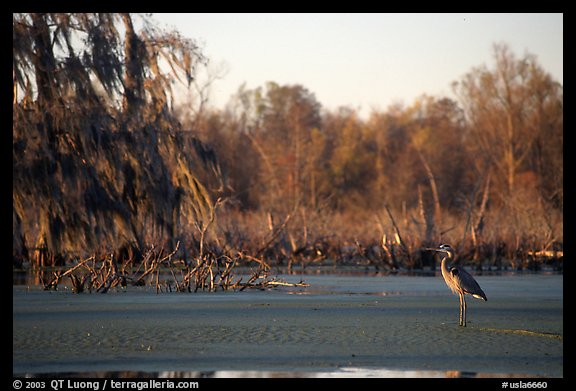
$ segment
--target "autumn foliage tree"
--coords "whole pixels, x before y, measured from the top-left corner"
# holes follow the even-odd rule
[[[311,187],[314,187],[314,166],[311,162],[315,154],[314,134],[321,128],[320,106],[313,94],[301,86],[283,86],[270,82],[265,87],[252,90],[240,89],[235,99],[240,108],[239,115],[240,131],[251,142],[251,148],[256,155],[260,169],[258,173],[260,186],[252,190],[259,193],[258,199],[261,206],[265,208],[277,208],[286,204],[293,205],[297,202],[308,203],[313,196]]]
[[[454,86],[463,103],[470,125],[470,135],[482,155],[488,159],[490,166],[494,168],[498,180],[502,182],[505,196],[509,197],[520,188],[517,179],[521,173],[537,169],[530,160],[538,141],[543,137],[550,136],[558,140],[561,128],[562,88],[539,66],[535,57],[530,55],[517,59],[508,46],[502,44],[494,46],[495,69],[489,70],[485,66],[476,68],[466,75],[461,83]]]

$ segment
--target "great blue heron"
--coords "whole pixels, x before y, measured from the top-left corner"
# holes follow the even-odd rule
[[[460,266],[456,265],[447,266],[448,261],[452,262],[454,259],[455,251],[450,245],[442,244],[437,248],[426,248],[426,249],[446,254],[442,257],[441,264],[441,270],[443,278],[450,289],[455,293],[459,295],[460,301],[460,326],[466,326],[466,305],[465,294],[473,295],[473,297],[487,301],[487,297],[474,278]]]

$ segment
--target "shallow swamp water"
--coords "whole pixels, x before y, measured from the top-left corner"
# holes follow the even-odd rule
[[[47,292],[37,286],[13,285],[13,375],[18,376],[36,376],[45,374],[105,376],[112,374],[119,376],[248,377],[470,377],[493,376],[563,377],[563,276],[554,274],[481,275],[475,277],[489,298],[487,302],[468,297],[468,327],[458,327],[459,302],[440,277],[333,275],[278,276],[288,282],[307,282],[309,287],[279,287],[268,291],[250,290],[239,292],[193,293],[156,293],[155,289],[131,287],[103,294],[94,293],[74,294],[69,289]]]

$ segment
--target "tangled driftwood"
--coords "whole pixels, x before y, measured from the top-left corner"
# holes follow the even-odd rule
[[[153,246],[147,251],[138,266],[134,269],[130,260],[119,266],[112,253],[99,261],[94,255],[79,262],[74,266],[65,271],[53,272],[52,278],[44,282],[44,290],[56,290],[63,277],[69,277],[72,285],[72,289],[75,293],[92,292],[106,293],[112,288],[120,286],[124,290],[128,285],[137,286],[155,286],[157,293],[164,292],[182,292],[243,290],[247,288],[266,289],[280,286],[291,287],[305,287],[309,285],[301,281],[297,283],[289,283],[269,276],[270,267],[266,262],[255,257],[239,253],[233,258],[227,255],[217,256],[210,252],[205,252],[202,257],[188,263],[174,257],[179,247],[179,241],[174,250],[166,255],[162,249],[158,250]],[[238,276],[235,269],[241,259],[256,263],[257,267],[251,270],[250,276],[244,281],[244,277]],[[161,279],[161,274],[169,274],[172,279]]]

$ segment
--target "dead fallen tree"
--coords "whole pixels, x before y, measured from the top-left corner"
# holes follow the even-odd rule
[[[223,255],[218,256],[210,251],[205,251],[202,257],[189,262],[174,256],[179,251],[179,241],[173,250],[168,254],[152,245],[145,253],[141,262],[135,268],[131,259],[119,265],[112,253],[99,260],[95,255],[85,259],[68,269],[53,272],[50,278],[42,281],[45,290],[57,290],[59,285],[65,277],[69,277],[73,292],[78,293],[90,292],[105,293],[116,287],[126,291],[128,286],[154,286],[157,292],[190,292],[242,291],[246,289],[258,289],[262,290],[280,287],[305,287],[310,286],[302,281],[295,283],[290,283],[269,275],[271,268],[265,261],[249,255],[239,253],[234,257]],[[248,263],[257,265],[251,269],[248,276],[239,275],[237,265]]]

